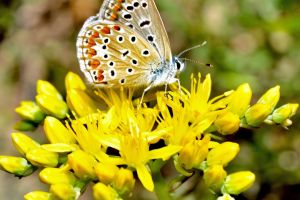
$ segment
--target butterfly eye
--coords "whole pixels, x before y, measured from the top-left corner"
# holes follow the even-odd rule
[[[175,58],[175,64],[177,71],[182,71],[184,68],[184,63],[180,61],[180,60]]]

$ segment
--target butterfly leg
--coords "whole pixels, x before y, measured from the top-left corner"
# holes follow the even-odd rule
[[[145,88],[142,94],[138,108],[139,109],[142,105],[144,97],[146,92],[150,90],[153,86],[153,83],[152,83],[147,87]]]

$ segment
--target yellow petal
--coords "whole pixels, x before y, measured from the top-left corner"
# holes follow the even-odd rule
[[[152,150],[148,152],[148,156],[147,156],[149,160],[152,159],[160,159],[160,158],[164,160],[166,160],[174,154],[178,152],[182,149],[182,146],[176,145],[168,145],[168,146],[153,150]]]
[[[65,78],[65,83],[66,89],[67,91],[73,89],[85,90],[86,88],[86,87],[83,81],[80,77],[80,76],[72,72],[68,72],[68,73]]]
[[[28,192],[25,196],[24,194],[24,199],[27,200],[51,200],[53,199],[51,193],[46,192],[42,191],[34,191],[29,193]]]
[[[27,152],[31,149],[32,149],[40,147],[40,144],[35,141],[28,136],[22,133],[12,133],[11,135],[13,143],[15,147],[22,155],[26,155]]]
[[[150,173],[146,167],[147,166],[141,165],[135,167],[137,171],[137,174],[139,179],[143,185],[147,190],[152,192],[154,189],[154,185],[151,174]]]

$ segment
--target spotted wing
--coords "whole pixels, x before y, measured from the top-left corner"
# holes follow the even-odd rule
[[[169,40],[164,26],[159,13],[155,4],[154,0],[105,0],[100,10],[99,16],[103,20],[116,21],[127,26],[131,28],[140,35],[152,45],[158,52],[160,56],[161,60],[170,61],[172,57]]]
[[[158,53],[155,48],[148,43],[144,38],[128,27],[118,22],[112,22],[105,20],[99,20],[98,16],[90,17],[85,23],[79,34],[77,41],[77,56],[79,60],[81,69],[89,81],[97,86],[111,87],[123,85],[128,86],[138,86],[151,84],[151,71],[160,64],[160,58]]]

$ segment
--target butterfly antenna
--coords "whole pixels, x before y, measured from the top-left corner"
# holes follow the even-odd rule
[[[206,45],[207,41],[204,41],[204,42],[200,44],[193,47],[187,49],[178,54],[177,56],[180,58],[181,55],[185,54],[185,53],[194,49],[199,48],[205,45]]]
[[[182,60],[187,61],[188,61],[198,64],[208,67],[213,67],[213,65],[209,63],[203,63],[199,61],[190,59],[188,58],[182,58]]]

